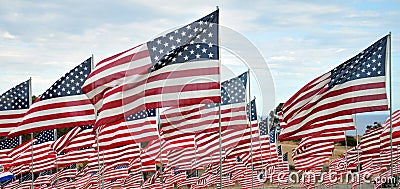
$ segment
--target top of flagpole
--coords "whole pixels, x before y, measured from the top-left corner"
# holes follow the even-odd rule
[[[219,6],[217,4],[216,9],[219,10]]]

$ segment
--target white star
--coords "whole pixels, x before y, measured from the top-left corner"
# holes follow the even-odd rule
[[[194,54],[194,50],[192,49],[190,52],[190,54]]]
[[[198,60],[200,57],[200,56],[201,55],[197,54],[195,55]]]
[[[206,53],[207,49],[203,48],[202,51],[204,53]]]
[[[208,54],[209,58],[212,58],[213,56],[213,54],[211,52]]]
[[[208,35],[210,38],[213,37],[213,34],[210,32]]]
[[[211,42],[210,42],[208,45],[210,49],[213,45]]]
[[[166,41],[164,44],[164,47],[167,47],[169,45]]]
[[[186,60],[188,60],[188,56],[186,54],[184,58]]]
[[[181,41],[180,37],[179,39],[178,37],[176,40],[177,43],[180,43]]]
[[[181,34],[183,36],[187,35],[185,34],[187,33],[183,31]]]

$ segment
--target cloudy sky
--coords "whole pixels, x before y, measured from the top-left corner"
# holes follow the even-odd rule
[[[0,91],[5,91],[17,84],[32,77],[33,87],[33,94],[38,95],[43,92],[63,74],[93,54],[96,62],[104,58],[148,40],[161,32],[189,23],[215,10],[217,4],[220,8],[220,24],[237,32],[250,41],[259,51],[270,69],[275,87],[275,96],[274,103],[283,102],[309,81],[350,58],[386,34],[392,31],[392,48],[394,109],[400,109],[399,93],[400,89],[400,25],[397,20],[400,16],[400,1],[369,1],[353,0],[337,1],[226,1],[175,1],[150,0],[102,1],[95,0],[77,1],[19,1],[0,0],[0,76]],[[227,61],[222,61],[226,66],[235,67]],[[262,78],[259,85],[264,85]]]

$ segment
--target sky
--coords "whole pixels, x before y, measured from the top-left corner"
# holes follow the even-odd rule
[[[147,41],[161,33],[191,22],[215,10],[217,5],[220,10],[220,24],[246,39],[256,48],[269,70],[264,70],[268,77],[262,78],[253,73],[253,80],[258,80],[254,90],[254,96],[263,95],[263,100],[258,105],[263,115],[280,102],[284,102],[303,86],[314,78],[326,72],[355,55],[388,33],[392,32],[392,63],[393,109],[400,109],[399,93],[400,89],[400,26],[397,21],[400,16],[400,1],[367,1],[356,0],[332,1],[241,1],[237,0],[227,1],[175,1],[148,0],[96,1],[92,0],[80,1],[14,1],[0,0],[0,85],[0,93],[32,77],[33,95],[39,95],[64,74],[93,54],[95,62],[119,52]],[[247,67],[238,65],[227,52],[223,52],[223,79],[232,75],[224,74],[224,70],[229,70],[236,74],[246,71]],[[262,87],[272,89],[266,94]],[[234,42],[234,38],[226,38],[230,42]],[[387,114],[387,111],[374,114]]]

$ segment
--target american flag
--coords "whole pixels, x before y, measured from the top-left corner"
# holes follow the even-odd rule
[[[91,65],[92,59],[90,58],[85,61],[67,73],[58,80],[37,99],[32,105],[17,128],[9,132],[9,137],[17,136],[22,134],[26,134],[43,130],[77,126],[92,124],[95,120],[94,108],[87,97],[83,93],[82,95],[81,87],[84,81],[85,81],[91,70]]]
[[[104,178],[105,181],[109,181],[113,180],[122,179],[128,177],[128,162],[118,162],[105,167]]]
[[[52,171],[50,170],[45,170],[47,171],[40,172],[38,178],[36,178],[34,182],[34,186],[35,186],[38,187],[36,186],[50,185],[50,178],[52,174]]]
[[[369,161],[369,159],[373,159],[373,164],[376,165],[380,165],[380,144],[381,144],[380,140],[380,136],[382,133],[383,128],[381,127],[377,127],[379,128],[375,128],[367,129],[365,133],[361,138],[360,143],[361,154],[360,155],[360,163],[364,163]]]
[[[121,120],[125,115],[129,115],[147,109],[174,106],[189,105],[210,102],[220,102],[220,98],[218,34],[218,10],[192,23],[122,53],[115,55],[100,62],[96,67],[83,87],[84,91],[99,111],[99,115],[96,125],[100,125]]]
[[[280,136],[280,140],[290,140],[302,137],[314,133],[313,129],[317,127],[324,127],[324,131],[330,131],[347,130],[350,128],[346,124],[352,123],[349,118],[344,117],[344,120],[336,118],[343,116],[359,113],[383,110],[387,110],[388,106],[385,83],[386,81],[385,70],[386,58],[387,54],[386,49],[388,36],[385,36],[363,51],[337,67],[313,80],[301,89],[283,105],[283,120],[286,124]],[[349,120],[342,125],[337,124],[345,120]],[[301,136],[298,132],[302,132]]]
[[[32,186],[32,173],[28,173],[26,174],[21,176],[20,180],[20,184],[18,188],[23,189],[30,189]]]
[[[171,178],[169,183],[173,183],[182,182],[182,181],[186,180],[187,174],[186,176],[186,171],[181,171],[174,169],[173,174],[173,176]]]
[[[81,149],[87,148],[92,146],[95,142],[95,136],[93,133],[93,125],[88,125],[86,126],[80,126],[80,132],[74,137],[70,140],[68,141],[68,145],[67,145],[63,148],[62,152],[66,152],[75,151]]]
[[[312,156],[326,156],[330,157],[331,156],[334,149],[334,142],[330,141],[325,141],[325,137],[321,137],[320,140],[317,137],[308,137],[302,139],[297,147],[293,149],[292,154],[293,159],[300,159]],[[309,141],[313,139],[311,138],[317,138],[313,141]],[[313,142],[315,141],[319,141],[320,142]]]
[[[192,165],[195,166],[197,158],[196,157],[196,149],[192,147],[192,148],[179,149],[173,150],[170,151],[167,156],[168,160],[168,166],[177,168],[180,170],[188,170],[192,169]]]
[[[13,138],[5,139],[0,141],[0,165],[4,165],[9,164],[12,162],[12,158],[8,155],[12,150],[20,144],[20,139],[19,137],[15,137]]]
[[[392,113],[392,145],[395,146],[400,144],[400,110],[397,110]],[[390,146],[390,117],[388,117],[383,126],[383,130],[381,134],[380,133],[381,148],[386,148]]]
[[[33,157],[34,166],[40,166],[41,169],[42,168],[47,169],[51,169],[55,167],[54,163],[55,159],[55,153],[51,150],[50,146],[52,142],[54,142],[55,138],[55,134],[54,130],[44,130],[46,131],[41,131],[37,137],[35,139],[33,143],[33,150],[31,146],[31,148],[27,148],[18,158],[13,160],[12,165],[15,166],[26,164],[30,165],[32,162],[32,155]],[[37,169],[40,168],[36,167],[38,168],[33,170],[39,172],[44,170]],[[46,163],[46,167],[45,165],[44,163]]]
[[[130,115],[123,121],[119,123],[111,124],[107,124],[99,127],[99,148],[110,148],[127,144],[134,143],[147,142],[159,138],[158,126],[157,123],[156,112],[155,108],[150,110],[146,110]]]
[[[110,149],[102,150],[99,151],[100,159],[100,163],[101,165],[105,164],[106,165],[111,164],[117,162],[124,162],[139,157],[140,152],[139,145],[134,143],[135,144],[131,144],[114,148]],[[95,153],[89,158],[88,165],[91,171],[97,171],[98,169],[98,155],[99,154]]]
[[[67,152],[82,148],[85,148],[90,146],[94,143],[95,137],[92,132],[93,132],[93,126],[91,125],[87,125],[89,126],[85,126],[75,127],[67,133],[62,136],[62,137],[58,138],[55,142],[51,144],[51,148],[57,153],[59,154],[63,152]]]
[[[71,151],[66,153],[62,153],[58,155],[57,156],[57,162],[56,162],[59,167],[68,166],[72,164],[74,164],[88,162],[90,157],[94,156],[95,153],[97,156],[97,150],[91,147],[87,147],[85,148],[80,149],[73,151]]]
[[[203,104],[183,107],[173,107],[162,112],[160,117],[163,128],[163,133],[167,141],[168,140],[182,137],[193,134],[208,132],[218,132],[219,128],[219,111],[218,104],[212,103],[204,105]],[[247,72],[235,77],[221,83],[221,96],[222,100],[221,107],[221,126],[223,130],[230,127],[240,127],[245,128],[247,127],[246,108],[245,100],[246,98]]]
[[[0,136],[6,136],[12,130],[17,127],[22,118],[29,108],[29,104],[31,96],[30,92],[31,80],[26,81],[21,83],[11,89],[0,95]]]

